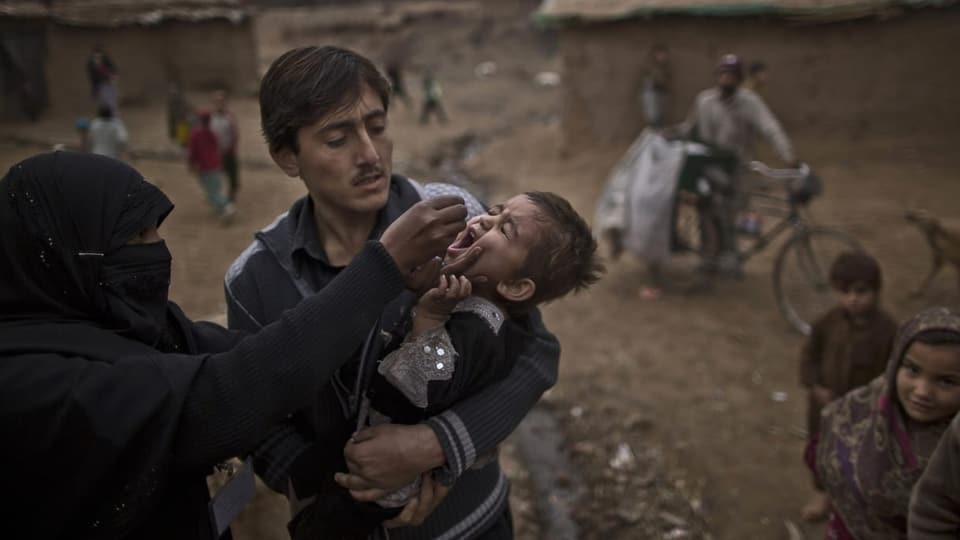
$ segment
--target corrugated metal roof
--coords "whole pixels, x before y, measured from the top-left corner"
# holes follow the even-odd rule
[[[856,18],[877,14],[891,13],[906,8],[939,7],[957,4],[957,0],[769,0],[765,2],[761,0],[544,0],[534,16],[536,20],[547,23],[568,22],[600,22],[658,15],[739,16],[770,15],[787,17],[831,20]]]
[[[0,15],[21,18],[47,18],[66,24],[80,26],[112,27],[132,25],[153,25],[167,20],[196,21],[222,19],[239,22],[246,18],[249,12],[239,0],[55,0],[49,1],[19,0],[4,0],[0,5]]]

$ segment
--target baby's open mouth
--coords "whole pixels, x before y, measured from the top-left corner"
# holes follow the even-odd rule
[[[469,227],[459,235],[452,245],[450,245],[447,250],[447,260],[449,262],[464,254],[475,242],[478,237],[473,227]]]

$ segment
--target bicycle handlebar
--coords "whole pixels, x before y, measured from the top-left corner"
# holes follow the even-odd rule
[[[749,169],[767,178],[788,180],[802,178],[806,177],[810,172],[809,166],[805,163],[801,163],[799,167],[795,168],[788,168],[782,169],[772,168],[760,161],[752,161],[749,165]]]

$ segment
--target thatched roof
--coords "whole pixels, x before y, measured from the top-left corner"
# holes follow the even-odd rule
[[[916,8],[954,5],[958,0],[544,0],[534,17],[539,21],[548,23],[567,22],[601,22],[659,15],[737,16],[768,15],[815,20],[837,20],[895,13],[907,8]]]
[[[4,0],[0,5],[0,17],[32,18],[49,19],[68,25],[102,27],[115,27],[133,25],[152,25],[171,20],[195,22],[218,19],[240,22],[248,16],[248,9],[238,0],[49,0],[45,1],[29,0]]]

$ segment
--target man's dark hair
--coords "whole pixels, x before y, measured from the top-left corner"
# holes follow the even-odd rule
[[[751,76],[761,72],[767,71],[767,65],[762,61],[755,61],[750,64],[749,69],[749,73]]]
[[[568,201],[554,193],[533,191],[524,194],[538,208],[540,221],[548,225],[540,229],[540,236],[528,254],[522,272],[536,283],[535,294],[525,305],[534,305],[559,298],[572,291],[579,292],[598,280],[605,269],[597,254],[597,243],[587,223],[572,207]]]
[[[839,255],[833,263],[830,270],[830,282],[835,289],[846,292],[854,283],[864,283],[875,291],[881,290],[882,282],[882,273],[878,262],[870,255],[862,251],[849,251]]]
[[[109,119],[113,117],[113,109],[108,105],[99,105],[97,113],[98,117],[104,119]]]
[[[332,46],[318,47],[313,46],[293,49],[283,54],[273,62],[261,82],[259,96],[262,131],[270,149],[274,151],[287,147],[298,153],[297,134],[300,128],[311,124],[326,116],[352,105],[360,98],[363,86],[367,85],[378,94],[386,111],[390,100],[390,85],[370,60],[352,51]]]

